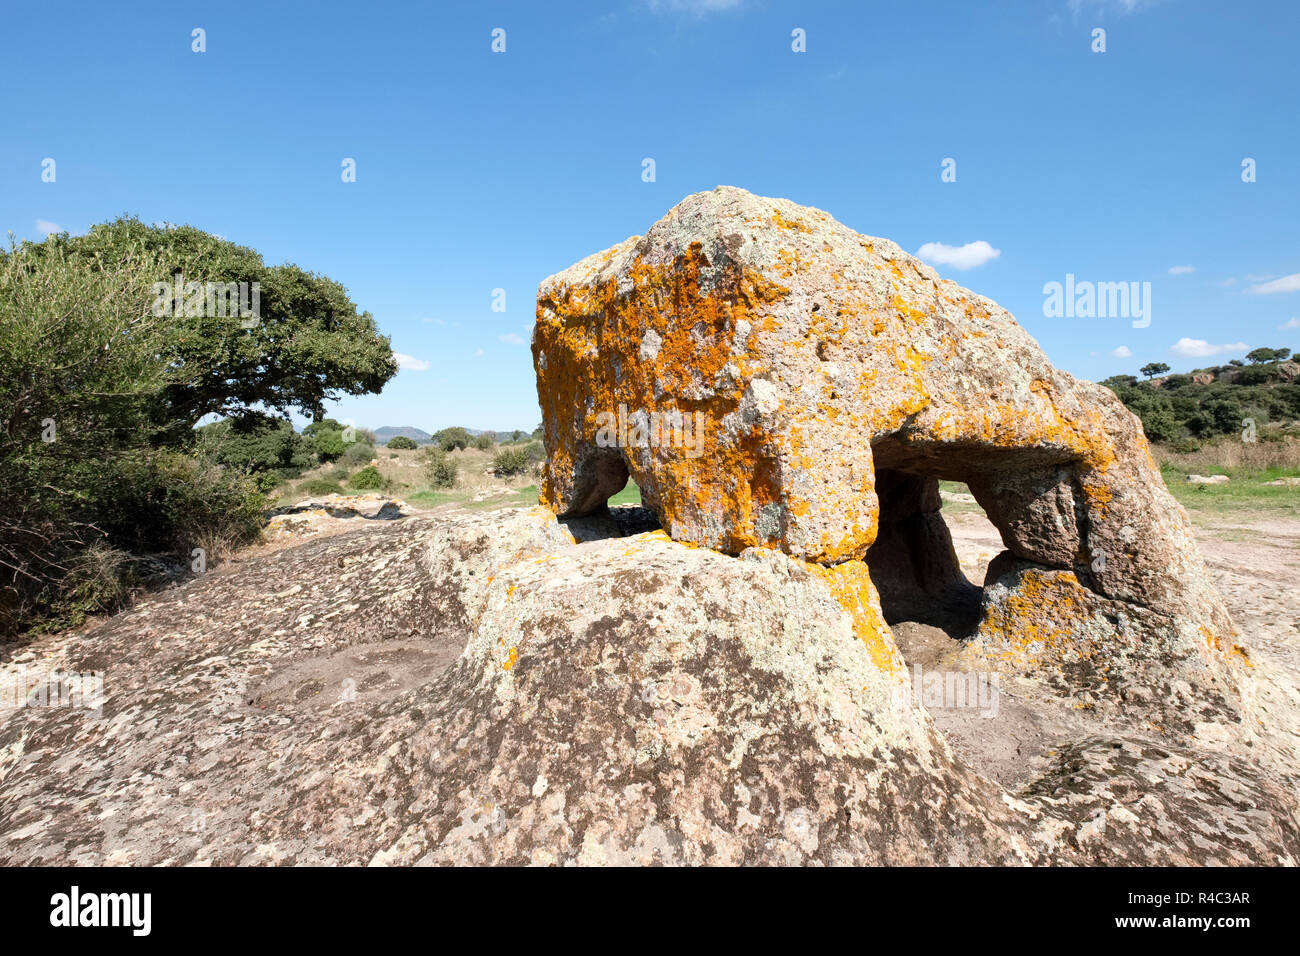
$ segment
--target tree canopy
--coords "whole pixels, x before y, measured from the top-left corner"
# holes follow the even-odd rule
[[[85,236],[55,235],[40,243],[23,243],[22,252],[36,260],[55,252],[84,267],[109,270],[129,261],[139,264],[151,281],[148,309],[157,318],[160,312],[167,382],[161,396],[161,417],[190,428],[206,415],[238,415],[260,408],[285,414],[294,409],[318,421],[324,415],[324,404],[344,394],[357,395],[379,391],[398,370],[388,338],[380,334],[370,312],[359,312],[341,284],[288,263],[267,267],[257,252],[190,226],[149,226],[130,216],[93,227]],[[246,317],[256,297],[257,316]]]

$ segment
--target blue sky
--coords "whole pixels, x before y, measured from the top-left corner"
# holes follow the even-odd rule
[[[775,0],[618,0],[608,3],[171,3],[7,5],[0,32],[6,75],[0,143],[0,227],[28,239],[56,227],[78,232],[121,213],[197,226],[339,280],[375,318],[407,365],[380,395],[341,401],[332,413],[368,426],[531,428],[539,421],[528,341],[538,280],[649,226],[686,195],[725,183],[823,208],[854,229],[957,260],[939,271],[1009,308],[1061,368],[1094,380],[1162,360],[1178,370],[1222,362],[1258,345],[1300,347],[1300,56],[1300,4],[1170,0],[780,3]],[[1126,318],[1045,318],[1043,285],[1069,275],[1088,281],[1151,282],[1151,324],[1139,329]],[[356,183],[340,181],[345,157],[357,160]],[[492,29],[506,29],[506,53],[492,53]],[[206,30],[206,53],[192,53],[192,29]],[[44,158],[56,159],[56,182],[41,182]],[[956,160],[956,182],[941,181],[943,159]],[[643,158],[655,159],[656,182],[642,182]],[[791,50],[793,29],[806,31],[806,53]],[[1092,52],[1094,28],[1106,30],[1106,52]],[[506,312],[491,310],[495,288],[506,289]],[[1242,182],[1243,159],[1255,160],[1256,182]]]

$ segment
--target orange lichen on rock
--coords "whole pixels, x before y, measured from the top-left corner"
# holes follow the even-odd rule
[[[804,567],[825,582],[831,593],[852,619],[854,634],[863,643],[876,667],[894,677],[905,671],[905,663],[881,612],[879,596],[871,580],[869,570],[863,561],[852,560],[828,567],[806,563]]]
[[[1176,622],[1179,635],[1205,623],[1215,635],[1229,632],[1228,616],[1208,583],[1181,510],[1165,490],[1138,421],[1109,390],[1056,370],[1030,336],[993,302],[943,278],[888,240],[862,236],[819,211],[723,186],[685,199],[649,230],[544,281],[539,288],[533,349],[548,457],[542,476],[540,502],[560,515],[596,512],[632,478],[671,539],[737,555],[751,546],[774,549],[847,575],[877,547],[927,574],[948,566],[951,540],[917,510],[922,497],[938,510],[938,479],[966,482],[996,523],[1011,556],[1058,578],[1023,577],[1003,607],[991,609],[1016,636],[1006,653],[1023,656],[1034,650],[1091,653],[1096,608],[1123,601]],[[881,529],[905,517],[921,540],[911,555]],[[881,486],[912,488],[895,506],[912,511],[882,516]],[[664,431],[663,417],[700,426],[691,436]],[[1199,654],[1185,641],[1178,654]]]
[[[1025,572],[1016,587],[1001,601],[992,606],[981,625],[981,651],[984,656],[1017,666],[1034,666],[1044,659],[1066,656],[1089,657],[1096,649],[1080,639],[1091,616],[1086,591],[1072,572],[1048,572],[1035,569]]]

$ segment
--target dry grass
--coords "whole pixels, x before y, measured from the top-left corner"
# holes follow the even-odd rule
[[[510,477],[498,477],[491,472],[496,451],[495,447],[486,451],[470,448],[453,451],[448,456],[457,466],[457,480],[454,488],[437,490],[437,496],[449,500],[477,501],[492,498],[514,498],[524,489],[537,483],[537,476],[531,468],[522,474]],[[379,446],[372,461],[382,477],[390,482],[388,493],[404,498],[415,496],[430,497],[431,490],[424,466],[425,459],[423,449],[409,450],[394,450]],[[278,489],[280,505],[289,504],[306,497],[305,485],[315,479],[332,480],[339,463],[330,463],[309,470],[288,486]],[[338,479],[339,493],[354,493],[345,488],[346,479]],[[351,475],[370,463],[364,461],[347,470]]]
[[[1295,473],[1300,470],[1300,440],[1244,442],[1233,438],[1227,438],[1212,444],[1208,444],[1193,452],[1180,453],[1164,446],[1153,446],[1153,455],[1163,467],[1172,467],[1184,473],[1205,474],[1227,474],[1233,477],[1243,477],[1282,472]]]

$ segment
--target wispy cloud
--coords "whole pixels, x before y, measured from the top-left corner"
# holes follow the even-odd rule
[[[422,324],[430,324],[438,326],[446,325],[445,320],[437,318],[426,317],[421,319]]]
[[[400,369],[414,371],[426,371],[431,367],[428,361],[419,359],[403,353],[394,352],[393,355]]]
[[[1123,14],[1130,14],[1154,6],[1163,0],[1068,0],[1067,5],[1072,14],[1077,15],[1087,12],[1106,12],[1113,11]]]
[[[1195,273],[1195,267],[1188,265],[1176,265],[1168,269],[1168,274],[1173,275],[1180,275]]]
[[[1279,330],[1300,329],[1300,317],[1291,317],[1287,322],[1278,327]]]
[[[742,0],[645,0],[651,10],[657,13],[685,13],[701,16],[708,14],[736,8],[741,5]]]
[[[1228,278],[1221,280],[1216,283],[1219,287],[1227,288],[1236,284],[1237,280],[1235,277],[1228,277]]]
[[[1245,292],[1252,294],[1273,294],[1300,291],[1300,273],[1296,273],[1264,283],[1250,286]]]
[[[1170,348],[1168,352],[1181,357],[1196,358],[1207,357],[1225,353],[1244,352],[1248,349],[1247,343],[1241,342],[1226,344],[1211,344],[1205,340],[1182,337]]]
[[[524,345],[528,344],[522,337],[515,333],[511,332],[500,335],[499,340],[505,343],[515,345]]]
[[[63,232],[62,227],[53,222],[41,219],[35,220],[35,226],[38,232],[43,235],[48,235]]]
[[[1117,347],[1110,352],[1110,356],[1117,358],[1131,358],[1133,354],[1131,350],[1126,346],[1121,345]]]
[[[485,353],[484,349],[480,347],[476,349],[474,353],[473,352],[474,357],[482,357]]]
[[[962,271],[982,265],[1000,256],[1000,250],[992,247],[988,242],[981,240],[958,246],[952,246],[936,242],[925,243],[916,252],[917,257],[932,264],[950,266],[955,269]]]

